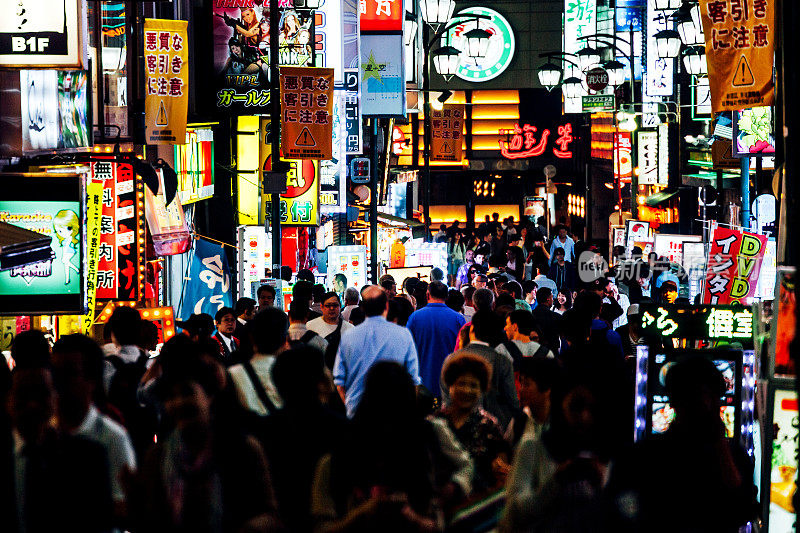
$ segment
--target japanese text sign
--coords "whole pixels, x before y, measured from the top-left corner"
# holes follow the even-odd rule
[[[718,227],[714,230],[709,253],[703,302],[715,304],[727,304],[735,302],[746,304],[755,292],[767,241],[767,236],[726,228]]]
[[[631,132],[616,132],[614,135],[613,149],[614,157],[614,176],[615,180],[619,180],[624,183],[630,183],[633,170]]]
[[[564,5],[564,52],[574,54],[586,46],[587,40],[579,40],[577,38],[596,34],[598,25],[597,0],[565,0]],[[582,113],[582,96],[588,95],[587,89],[582,86],[578,98],[565,98],[564,105],[564,113]]]
[[[296,67],[281,67],[280,72],[281,106],[282,110],[281,123],[281,145],[284,159],[303,159],[328,160],[332,158],[333,110],[334,71],[330,68]]]
[[[711,92],[712,108],[714,112],[772,105],[774,98],[773,68],[776,32],[774,7],[776,0],[701,0],[700,7],[705,39],[705,44]]]
[[[290,165],[287,174],[287,188],[285,193],[280,195],[280,209],[281,223],[293,226],[317,226],[319,222],[320,189],[319,166],[316,161],[308,160],[285,161]],[[269,124],[268,120],[261,120],[260,168],[266,173],[272,170],[272,158],[269,154],[270,148],[266,142],[266,131]],[[271,198],[275,195],[264,195],[262,219],[268,217],[271,207]],[[286,239],[284,234],[283,243]]]
[[[357,155],[362,153],[362,138],[360,104],[360,74],[358,69],[345,69],[345,97],[344,104],[346,139],[346,149],[345,153],[348,155]]]
[[[640,171],[638,181],[639,185],[655,185],[658,181],[658,135],[656,131],[638,131],[637,136],[638,164]]]
[[[168,144],[185,144],[188,102],[188,53],[187,22],[178,20],[145,19],[144,32],[144,62],[146,86],[145,111],[146,143],[153,145]]]
[[[718,305],[686,306],[666,304],[641,304],[640,309],[643,337],[654,337],[736,341],[746,344],[751,343],[753,338],[753,312],[747,308]]]
[[[435,161],[444,161],[461,163],[462,157],[462,133],[465,116],[465,105],[446,105],[440,110],[432,110],[431,117],[431,151],[430,160]]]
[[[500,130],[500,134],[510,135],[510,141],[498,140],[501,153],[506,159],[521,159],[541,156],[547,151],[548,141],[551,136],[551,130],[546,128],[540,131],[536,126],[528,124],[521,125],[515,124],[513,130]],[[567,159],[572,157],[570,146],[575,139],[572,134],[572,124],[566,123],[557,127],[558,136],[554,136],[554,144],[551,149],[554,156],[560,159]]]
[[[379,32],[394,31],[402,31],[405,12],[403,4],[403,0],[359,0],[360,27],[361,31],[375,31]]]
[[[86,204],[87,222],[87,270],[86,284],[87,292],[87,313],[82,317],[81,330],[84,334],[88,332],[94,321],[96,298],[96,285],[99,259],[100,237],[100,228],[102,212],[103,182],[92,182],[87,185],[87,200]]]
[[[226,254],[222,246],[210,242],[202,239],[196,239],[188,280],[184,289],[180,314],[181,320],[187,320],[191,314],[207,313],[212,316],[221,308],[227,306],[232,307],[231,278]]]

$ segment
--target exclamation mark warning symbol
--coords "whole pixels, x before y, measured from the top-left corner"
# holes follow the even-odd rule
[[[742,55],[739,61],[733,78],[732,85],[736,87],[754,86],[754,76],[746,57]]]
[[[156,126],[168,126],[168,117],[163,100],[161,100],[159,106],[158,113],[156,119]]]

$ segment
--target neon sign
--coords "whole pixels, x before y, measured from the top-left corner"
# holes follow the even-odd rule
[[[551,133],[550,129],[544,129],[537,143],[536,136],[538,130],[535,126],[528,124],[521,126],[515,123],[513,131],[500,130],[500,134],[513,133],[510,141],[498,141],[501,153],[506,159],[520,159],[540,156],[546,151],[548,139]],[[572,125],[568,123],[557,127],[558,136],[555,141],[556,147],[551,148],[553,153],[558,159],[566,159],[571,158],[573,154],[569,149],[570,144],[575,140],[572,134]]]
[[[741,307],[708,305],[700,306],[687,306],[646,304],[640,307],[643,335],[647,337],[680,338],[733,341],[748,343],[753,340],[753,314],[751,310]]]

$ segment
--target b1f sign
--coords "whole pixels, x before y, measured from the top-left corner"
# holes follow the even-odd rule
[[[3,0],[0,4],[0,67],[83,68],[88,64],[86,54],[88,40],[86,0]]]

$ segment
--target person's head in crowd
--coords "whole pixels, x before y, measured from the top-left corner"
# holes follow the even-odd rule
[[[384,281],[391,281],[392,283],[396,283],[396,281],[394,277],[390,274],[383,274],[379,279],[379,285],[383,286],[382,285]]]
[[[50,368],[32,366],[28,367],[16,368],[13,373],[11,390],[9,394],[8,405],[8,410],[12,425],[26,444],[37,444],[43,442],[51,430],[51,422],[54,416],[56,407],[56,401]]]
[[[427,297],[428,283],[424,281],[420,281],[416,286],[413,295],[417,302],[417,309],[421,308],[427,305]]]
[[[522,299],[522,287],[518,281],[512,280],[503,285],[502,290],[511,294],[516,301]]]
[[[527,343],[530,339],[530,334],[534,327],[534,319],[531,313],[525,310],[514,310],[507,316],[504,329],[508,340],[519,340]]]
[[[437,303],[444,303],[447,298],[448,294],[448,287],[441,281],[433,281],[428,285],[427,296],[428,302]]]
[[[671,405],[675,411],[675,420],[673,424],[691,428],[704,428],[701,434],[719,436],[723,428],[719,415],[719,398],[725,393],[728,388],[722,374],[711,360],[703,357],[695,356],[677,362],[668,369],[665,381],[666,390],[669,395]]]
[[[323,354],[315,348],[305,345],[301,345],[279,353],[271,370],[272,378],[278,393],[287,409],[300,409],[312,407],[324,403],[324,399],[331,391],[330,380],[326,371]]]
[[[306,324],[310,310],[307,304],[301,301],[293,301],[290,305],[288,316],[289,318],[290,324]]]
[[[257,289],[258,307],[259,311],[270,307],[274,307],[276,298],[276,290],[274,286],[268,285],[262,285]]]
[[[15,363],[15,368],[47,368],[50,364],[51,351],[49,342],[42,331],[37,329],[30,330],[21,332],[14,337],[11,346],[11,356]]]
[[[307,306],[311,306],[313,290],[313,285],[306,281],[301,280],[296,282],[292,288],[292,302],[304,302]]]
[[[489,388],[491,373],[491,367],[484,357],[466,352],[449,357],[443,367],[441,379],[449,394],[449,402],[447,407],[459,413],[469,413],[473,411]]]
[[[551,400],[554,395],[552,391],[558,391],[562,386],[564,378],[561,365],[557,359],[542,357],[526,357],[521,360],[519,369],[520,385],[519,395],[521,405],[529,409],[534,420],[540,424],[546,423],[549,419],[551,407]]]
[[[379,426],[406,425],[416,414],[416,395],[414,383],[405,368],[396,362],[384,361],[375,362],[367,373],[364,386],[364,391],[354,417],[354,423],[361,425]]]
[[[113,343],[119,347],[129,345],[137,345],[141,331],[141,316],[137,310],[127,306],[120,305],[115,308],[109,320]]]
[[[559,291],[554,303],[557,309],[564,311],[572,307],[572,292],[566,289],[563,289]]]
[[[498,294],[495,300],[495,307],[498,308],[503,306],[507,306],[513,309],[517,306],[513,295],[507,292],[502,292]]]
[[[350,323],[356,326],[364,322],[366,318],[366,314],[361,306],[360,306],[353,309],[350,314],[350,320],[349,318]]]
[[[638,261],[636,266],[635,271],[636,280],[640,286],[644,287],[648,284],[650,275],[651,273],[651,269],[647,263],[642,261]]]
[[[375,317],[383,315],[387,310],[388,297],[385,291],[378,286],[370,285],[362,293],[363,300],[361,306],[367,318],[368,317]]]
[[[584,290],[579,293],[574,302],[573,309],[579,310],[587,314],[593,319],[599,318],[600,313],[602,306],[602,298],[597,291],[591,290]]]
[[[478,265],[485,266],[486,264],[486,254],[481,251],[476,251],[474,255],[474,263]]]
[[[460,291],[464,297],[465,305],[472,307],[472,298],[476,290],[472,285],[466,285],[461,287]]]
[[[343,293],[346,289],[348,285],[348,281],[346,275],[340,273],[334,274],[333,283],[333,290],[338,293]]]
[[[323,319],[326,322],[330,324],[337,324],[341,315],[341,309],[342,309],[338,294],[332,291],[329,291],[324,294],[321,299],[321,307]]]
[[[209,315],[205,313],[201,313],[199,314],[192,314],[186,321],[176,321],[176,325],[181,328],[186,335],[192,340],[197,341],[201,339],[210,337],[215,329],[214,319]]]
[[[661,286],[661,301],[664,303],[675,303],[678,296],[678,289],[676,284],[673,280],[668,280],[663,282]]]
[[[654,252],[650,252],[647,256],[647,261],[648,265],[651,269],[655,269],[658,265],[658,255]]]
[[[405,294],[412,295],[414,294],[416,287],[420,282],[419,278],[413,277],[407,277],[403,282],[403,291]]]
[[[308,269],[302,269],[297,272],[296,278],[298,281],[302,280],[314,284],[315,280],[314,275],[312,271]]]
[[[510,305],[502,305],[496,307],[494,311],[498,316],[504,324],[506,319],[515,309],[515,307]]]
[[[444,273],[442,269],[437,267],[436,267],[431,270],[430,274],[430,278],[432,282],[435,281],[443,281],[444,277]]]
[[[591,282],[588,286],[586,290],[594,293],[598,295],[601,299],[605,297],[608,286],[610,282],[607,278],[603,277],[599,277]]]
[[[312,298],[314,304],[321,304],[323,298],[326,292],[324,285],[320,284],[315,284],[312,288]]]
[[[344,306],[358,305],[360,298],[360,294],[358,290],[354,287],[348,287],[344,293]]]
[[[477,289],[482,289],[486,287],[488,281],[488,277],[483,273],[478,272],[474,277],[472,285]]]
[[[386,291],[387,295],[390,299],[395,297],[397,294],[396,288],[396,284],[393,279],[385,279],[380,282],[380,286]]]
[[[538,285],[535,281],[531,280],[526,280],[522,282],[522,299],[526,300],[529,304],[530,303],[535,300],[536,292]]]
[[[557,229],[558,236],[561,240],[565,240],[567,237],[567,227],[563,225],[559,225]]]
[[[152,351],[156,350],[158,344],[159,330],[157,325],[153,322],[148,320],[142,319],[138,346],[145,351]]]
[[[284,265],[285,266],[281,266],[280,271],[280,279],[285,282],[291,282],[292,274],[292,268]]]
[[[217,312],[214,319],[217,331],[226,337],[231,337],[233,334],[237,324],[235,312],[232,308],[226,307],[222,307]]]
[[[564,265],[565,261],[565,251],[562,247],[557,247],[554,251],[553,255],[554,261],[558,263],[560,265]]]
[[[592,316],[584,309],[580,309],[575,307],[564,312],[561,323],[562,329],[561,334],[563,338],[570,347],[584,345],[588,340],[591,333]]]
[[[236,317],[242,320],[247,321],[251,320],[254,316],[257,302],[251,298],[243,297],[238,299],[235,305],[234,310]],[[273,296],[273,303],[274,301],[274,294]]]
[[[622,315],[623,311],[621,307],[617,305],[607,305],[604,303],[601,307],[599,318],[608,324],[609,328],[617,318]]]
[[[58,397],[59,422],[68,430],[73,430],[81,424],[97,395],[102,393],[104,358],[102,351],[94,341],[85,335],[73,334],[61,337],[53,346],[52,358],[53,378]]]
[[[491,346],[494,346],[502,340],[503,332],[503,320],[495,313],[488,311],[478,311],[472,318],[472,325],[470,333],[470,341],[478,341],[487,343]]]
[[[495,294],[490,290],[485,288],[476,289],[472,298],[472,307],[477,311],[490,311],[494,309],[495,305]]]
[[[474,250],[470,249],[465,251],[464,256],[464,260],[466,264],[470,265],[474,263],[475,258],[475,254]]]
[[[552,308],[553,304],[553,295],[551,289],[548,287],[542,287],[537,290],[536,295],[536,300],[538,305],[548,309]]]
[[[450,289],[445,300],[445,304],[451,309],[459,313],[463,313],[464,309],[465,299],[462,293],[455,289]]]
[[[440,224],[439,229],[440,232],[446,232],[447,227],[446,224]]]
[[[615,245],[613,248],[613,256],[617,263],[625,259],[625,246],[619,245]]]
[[[284,312],[277,308],[271,307],[258,312],[250,324],[250,330],[254,346],[257,353],[264,354],[276,354],[288,347],[288,317]]]

